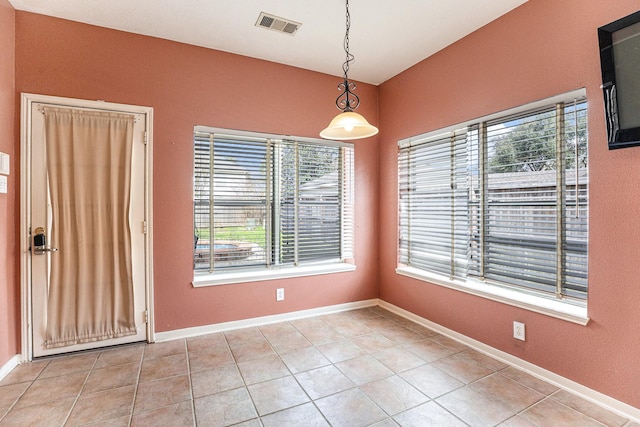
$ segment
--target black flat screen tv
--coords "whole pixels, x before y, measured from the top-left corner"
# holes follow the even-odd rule
[[[604,100],[607,132],[609,149],[623,148],[640,145],[640,11],[613,22],[598,29]]]

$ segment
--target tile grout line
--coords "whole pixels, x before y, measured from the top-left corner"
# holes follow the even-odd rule
[[[316,400],[314,400],[300,383],[298,379],[282,359],[280,354],[276,352],[283,363],[291,373],[293,377],[297,383],[305,393],[310,400],[314,407],[322,417],[326,421],[329,426],[331,426],[331,424],[324,413],[321,411],[316,402]],[[309,340],[300,329],[296,328],[292,323],[291,325],[294,329],[309,341],[312,347],[325,357],[326,357],[317,347],[314,343]],[[326,358],[331,364],[333,366],[341,372],[333,363],[330,359]],[[326,326],[330,326],[325,322],[324,322]]]
[[[22,398],[33,385],[38,378],[51,361],[49,360],[36,376],[31,380],[22,382],[29,382],[29,385],[25,389],[14,401],[6,410],[6,412],[0,418],[1,423],[6,417],[13,409]],[[19,383],[9,384],[7,385],[12,385],[21,384],[20,381]]]
[[[462,423],[468,426],[470,425],[462,419],[457,415],[454,413],[450,411],[438,402],[437,402],[435,398],[431,400],[431,401],[447,413],[449,414]],[[502,423],[507,420],[501,421],[498,425]],[[443,396],[449,393],[446,393],[441,396]],[[510,419],[511,417],[507,418]]]
[[[36,379],[34,379],[30,381],[27,381],[31,383],[25,388],[25,389],[14,401],[7,409],[6,411],[0,419],[0,424],[4,419],[13,409],[27,392],[33,385],[35,383]],[[14,383],[17,384],[21,384],[19,383]],[[13,385],[15,384],[10,384]]]
[[[187,373],[189,384],[189,390],[191,398],[190,400],[191,404],[192,422],[192,427],[196,427],[197,425],[195,406],[195,397],[193,387],[191,365],[189,357],[189,348],[187,339],[184,339],[185,354],[186,358],[187,368]]]
[[[465,424],[462,420],[443,407],[433,398],[424,392],[420,390],[401,376],[400,374],[412,370],[410,369],[400,372],[396,372],[387,366],[390,369],[395,373],[390,377],[398,377],[418,392],[425,396],[428,400],[425,402],[417,404],[398,413],[393,415],[389,415],[389,417],[393,422],[397,423],[395,417],[400,414],[428,403],[432,402],[442,408],[446,412],[450,414]],[[384,318],[393,322],[399,326],[418,334],[421,338],[414,341],[394,343],[394,347],[390,348],[399,348],[426,339],[438,345],[443,346],[436,341],[431,339],[433,337],[428,337],[421,335],[418,331],[413,331],[395,319],[391,316],[388,317],[381,314],[380,317]],[[434,362],[441,359],[458,353],[455,352],[450,355],[430,361],[422,360],[426,363],[420,366],[432,365],[435,369],[441,369],[431,364]],[[388,339],[391,339],[379,331],[375,331]],[[374,353],[369,353],[375,358]],[[377,352],[384,351],[385,350],[381,350]],[[464,387],[463,384],[460,388]],[[419,355],[417,357],[421,359]]]
[[[392,372],[392,375],[362,384],[355,386],[368,400],[382,411],[387,417],[386,419],[392,420],[395,423],[397,423],[394,417],[401,413],[418,407],[433,400],[430,396],[418,389],[406,380],[399,374],[403,372],[397,372],[378,359],[375,355],[390,349],[399,348],[412,343],[428,338],[415,331],[413,331],[391,318],[386,317],[380,313],[376,313],[377,317],[391,321],[398,326],[415,333],[421,338],[414,340],[397,342],[385,335],[384,331],[374,328],[369,328],[371,332],[364,334],[348,337],[349,341],[353,338],[373,334],[378,334],[387,339],[393,343],[391,347],[379,349],[372,351],[364,350],[365,356],[369,356],[380,363]],[[401,380],[414,390],[427,398],[426,402],[419,403],[413,406],[404,408],[401,412],[394,414],[389,413],[370,397],[361,387],[371,383],[379,381],[395,377]],[[336,368],[346,376],[346,374],[336,366]],[[429,362],[424,361],[426,365]],[[369,318],[373,319],[374,317]]]
[[[245,377],[240,369],[238,359],[237,361],[236,356],[233,351],[230,344],[225,332],[222,332],[222,337],[224,338],[227,349],[231,355],[234,364],[236,369],[242,380],[243,386],[246,391],[249,398],[254,409],[258,420],[262,425],[261,417],[254,400],[249,390],[249,386],[246,381]],[[261,334],[262,336],[262,331],[259,331]],[[240,421],[243,422],[250,420]],[[255,328],[259,330],[258,327]]]
[[[400,374],[392,370],[395,374],[390,377],[396,376],[406,382],[411,387],[427,397],[427,401],[416,405],[410,408],[406,408],[398,414],[389,415],[389,418],[395,422],[397,422],[395,418],[398,415],[427,403],[432,402],[459,421],[468,426],[468,424],[440,404],[436,399],[461,389],[468,386],[473,383],[467,383],[454,377],[453,378],[461,382],[460,386],[448,392],[436,397],[432,397],[417,388],[412,384],[404,379]],[[387,316],[381,315],[379,316],[393,322],[397,325],[420,335],[423,338],[403,343],[394,341],[394,347],[390,348],[396,348],[426,339],[444,348],[448,348],[436,340],[432,338],[438,335],[430,336],[423,336],[418,332],[412,330],[396,320],[393,316]],[[451,349],[452,353],[442,357],[429,361],[424,360],[425,364],[419,366],[431,366],[447,375],[452,375],[432,364],[436,361],[459,354],[464,353],[469,348],[464,348],[457,351]],[[492,373],[472,382],[475,382],[494,374],[498,371],[492,371]],[[377,331],[375,331],[388,339],[384,333]],[[374,353],[369,353],[374,357]]]
[[[95,367],[101,353],[100,351],[96,357],[96,358],[88,372],[82,386],[75,399],[67,415],[63,421],[62,426],[66,425],[82,394],[90,377],[92,372]],[[46,365],[49,366],[49,364]]]
[[[131,426],[135,409],[135,405],[137,397],[142,369],[142,365],[144,361],[144,355],[146,351],[147,345],[145,342],[143,349],[140,359],[138,372],[132,404],[131,410],[129,416],[129,420],[128,425]]]
[[[308,403],[312,403],[318,412],[328,424],[331,427],[331,423],[317,405],[316,401],[323,399],[351,390],[356,389],[365,396],[365,398],[381,411],[387,417],[384,419],[392,419],[392,415],[389,414],[368,396],[360,387],[361,385],[352,382],[339,367],[324,354],[318,347],[319,346],[333,343],[337,341],[333,341],[316,345],[307,338],[310,343],[313,348],[326,358],[330,362],[325,367],[330,366],[334,368],[353,383],[353,387],[323,396],[316,399],[312,398],[300,382],[296,376],[281,358],[279,353],[272,348],[276,354],[287,368],[296,382],[307,396],[309,398],[309,402],[294,406],[292,408],[299,407]],[[343,339],[338,341],[349,341],[352,338],[344,335],[336,331]],[[302,331],[293,325],[290,325],[304,337],[306,337]],[[323,321],[324,325],[323,327],[334,329],[333,326]],[[324,367],[322,367],[310,369],[310,370],[298,372],[298,374],[311,371],[315,369],[320,369]],[[282,410],[274,412],[275,413],[281,412],[291,408],[286,408]],[[365,352],[368,356],[373,354]],[[394,371],[394,374],[386,378],[396,375]],[[368,335],[366,334],[362,334],[357,336]],[[265,337],[267,341],[271,345],[268,339]],[[351,360],[352,359],[347,359],[343,361]]]
[[[575,408],[574,408],[555,398],[553,396],[564,391],[561,389],[559,389],[548,395],[547,398],[554,401],[555,403],[559,404],[588,418],[600,424],[604,427],[606,427],[606,424],[605,424],[599,420]],[[628,418],[625,422],[629,422]]]
[[[270,414],[266,414],[266,416],[287,410],[292,408],[296,408],[304,405],[308,403],[312,403],[316,409],[321,415],[329,425],[331,425],[324,415],[317,406],[314,401],[306,390],[299,381],[298,379],[291,369],[285,362],[282,358],[280,353],[277,352],[268,338],[265,336],[263,331],[258,327],[259,332],[269,345],[274,353],[285,367],[293,379],[300,388],[305,394],[309,401],[294,406],[289,408],[285,408],[274,412]],[[290,326],[304,337],[304,334],[300,331],[293,325],[289,322],[285,323]],[[258,414],[260,422],[262,423],[262,415],[259,414],[256,406],[256,411]],[[314,349],[318,350],[313,343],[309,341]],[[249,393],[253,402],[253,397],[249,391]],[[255,401],[254,404],[255,407]]]
[[[193,382],[192,377],[193,373],[191,367],[191,361],[189,355],[189,347],[188,340],[186,337],[184,340],[186,352],[186,359],[187,367],[189,382],[189,389],[191,397],[192,426],[197,426],[196,413],[195,407],[196,399],[195,394],[193,388]]]
[[[268,416],[294,408],[300,407],[309,403],[312,403],[318,412],[329,425],[331,425],[324,414],[317,406],[314,399],[309,394],[299,381],[295,374],[282,358],[282,356],[273,346],[271,342],[264,334],[260,327],[256,327],[275,355],[287,370],[289,374],[300,388],[309,400],[309,401],[290,407],[281,409],[265,415],[263,416]],[[246,382],[245,377],[240,369],[237,361],[232,353],[236,366],[242,378],[246,388],[258,415],[258,420],[262,421],[263,415],[260,415],[253,397],[249,391],[249,386]],[[293,328],[304,337],[306,338],[303,332],[301,331],[289,322],[284,322]],[[324,354],[310,341],[309,341],[312,347],[324,356]],[[341,372],[331,361],[327,359],[330,363],[325,366],[333,366]],[[259,384],[273,380],[274,379],[268,380],[261,381],[251,385]],[[336,392],[324,397],[332,396],[341,392]],[[287,376],[283,376],[273,379],[285,378]],[[324,327],[329,327],[331,326],[325,323]],[[353,388],[358,388],[355,384]],[[257,360],[260,358],[252,359],[253,360]],[[307,372],[306,370],[301,372]],[[226,341],[226,334],[225,339]]]

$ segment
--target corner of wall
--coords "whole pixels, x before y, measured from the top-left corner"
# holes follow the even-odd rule
[[[16,251],[16,223],[17,197],[16,192],[19,169],[16,162],[17,156],[16,129],[17,115],[15,91],[16,69],[15,65],[16,15],[15,10],[8,0],[0,0],[0,77],[0,125],[0,151],[9,155],[10,159],[10,175],[5,175],[7,182],[7,193],[0,193],[0,367],[10,366],[16,360],[19,349],[19,337],[20,325],[18,281],[15,274],[17,262]]]

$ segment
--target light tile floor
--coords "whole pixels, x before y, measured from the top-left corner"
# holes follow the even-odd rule
[[[588,402],[378,307],[369,308],[157,344],[140,344],[41,360],[19,366],[0,382],[0,426],[230,426],[398,426],[566,426],[640,426]]]

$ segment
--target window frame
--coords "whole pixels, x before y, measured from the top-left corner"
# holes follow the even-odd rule
[[[294,164],[296,180],[296,197],[302,184],[297,181],[299,164],[298,146],[307,145],[316,145],[321,147],[340,148],[338,169],[339,217],[341,237],[339,245],[340,257],[299,263],[283,263],[273,264],[265,257],[265,263],[252,266],[229,267],[222,269],[209,268],[199,270],[195,268],[195,247],[192,286],[197,287],[210,286],[326,274],[354,271],[356,269],[353,252],[354,241],[354,162],[355,148],[352,143],[283,135],[244,131],[195,125],[192,142],[194,147],[194,180],[192,192],[192,202],[195,208],[198,201],[196,195],[196,177],[198,173],[196,146],[196,138],[205,134],[218,135],[222,139],[228,137],[240,140],[265,140],[268,163],[272,154],[293,145],[296,153]],[[264,190],[266,220],[278,216],[276,223],[279,224],[280,203],[274,197],[273,190],[283,178],[280,164],[276,168],[269,162],[266,167],[268,178],[267,186]],[[278,232],[271,223],[265,229],[265,245],[269,245],[267,258],[272,252],[273,236]],[[209,191],[209,225],[213,226],[214,221],[212,212],[215,206],[212,201],[213,191],[213,181],[209,180],[210,184]],[[209,166],[209,176],[214,173],[214,157],[210,157],[208,162]],[[296,199],[296,221],[298,221],[297,211],[304,203]],[[194,209],[194,221],[192,227],[195,236],[197,228],[196,223],[196,212]],[[204,169],[200,165],[200,172]],[[296,238],[296,251],[298,249]]]
[[[555,298],[547,292],[541,292],[534,289],[494,282],[484,278],[466,275],[462,278],[458,275],[437,273],[422,268],[401,264],[401,238],[399,234],[397,247],[398,251],[398,264],[396,270],[397,274],[421,280],[506,304],[515,306],[568,321],[584,325],[588,324],[587,299],[581,300],[567,298]],[[413,137],[404,139],[398,142],[400,159],[400,150],[412,145],[454,133],[462,129],[469,129],[490,122],[504,120],[511,116],[544,109],[563,102],[568,104],[570,99],[586,99],[586,90],[582,88],[577,90],[510,109]],[[401,210],[402,169],[398,164],[399,181],[398,205]],[[399,231],[403,216],[399,212]]]

